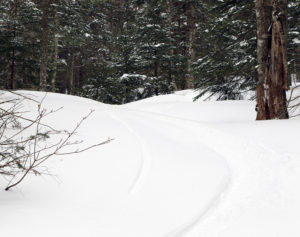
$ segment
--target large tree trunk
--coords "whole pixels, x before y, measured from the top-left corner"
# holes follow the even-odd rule
[[[47,83],[47,74],[48,54],[48,38],[49,24],[48,20],[49,14],[49,10],[50,0],[43,0],[42,5],[43,14],[42,19],[42,26],[41,43],[41,47],[40,66],[40,90],[45,91],[46,91]]]
[[[257,44],[258,66],[258,83],[256,91],[257,93],[257,120],[278,119],[284,119],[288,118],[286,98],[286,92],[289,88],[288,78],[286,53],[287,33],[287,0],[256,0],[257,32]]]

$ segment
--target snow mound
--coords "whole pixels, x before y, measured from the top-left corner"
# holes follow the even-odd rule
[[[242,236],[261,237],[271,236],[290,237],[300,236],[297,225],[300,217],[300,190],[300,149],[297,138],[300,127],[300,120],[296,118],[284,121],[255,122],[255,103],[250,101],[205,101],[193,102],[196,93],[188,90],[169,95],[159,96],[120,106],[107,105],[79,97],[48,93],[42,105],[49,109],[64,106],[63,110],[48,118],[47,123],[59,129],[71,128],[83,116],[93,108],[94,113],[80,129],[77,136],[88,144],[92,144],[110,137],[115,138],[113,142],[81,154],[64,157],[55,157],[46,164],[54,176],[28,177],[18,188],[8,192],[0,191],[0,219],[2,235],[6,237],[68,236],[143,237],[197,237],[201,236],[238,237]],[[41,101],[45,93],[20,91]],[[36,108],[34,103],[25,102],[24,107],[33,113]],[[0,178],[0,185],[4,187],[6,181]]]

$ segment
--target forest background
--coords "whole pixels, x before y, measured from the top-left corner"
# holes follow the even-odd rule
[[[109,1],[91,0],[2,0],[0,4],[0,89],[26,89],[58,92],[82,96],[112,104],[122,104],[160,94],[167,94],[177,90],[199,88],[199,97],[206,93],[216,95],[220,100],[233,99],[242,99],[243,93],[255,89],[257,82],[257,51],[255,1],[245,0],[205,0],[201,1],[191,0],[113,0]],[[300,80],[300,27],[299,20],[300,4],[298,0],[290,0],[288,6],[288,42],[287,53],[290,82]]]

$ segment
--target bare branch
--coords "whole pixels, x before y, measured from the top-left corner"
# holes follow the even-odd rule
[[[41,168],[43,163],[52,157],[55,156],[67,155],[81,153],[91,149],[111,142],[113,139],[108,138],[107,140],[82,148],[77,147],[83,142],[72,139],[82,124],[94,111],[92,110],[77,123],[71,131],[64,130],[64,131],[55,129],[47,124],[43,123],[43,120],[49,115],[57,112],[63,108],[48,111],[41,106],[46,97],[46,95],[39,101],[33,99],[15,92],[9,92],[20,97],[22,99],[8,99],[0,102],[0,106],[6,105],[6,108],[0,107],[0,175],[11,178],[5,190],[9,190],[22,182],[28,174],[40,175],[49,174],[49,172],[44,172]],[[30,119],[24,116],[24,112],[20,112],[20,107],[25,100],[29,100],[37,104],[37,114],[34,119]],[[50,143],[46,141],[53,135],[59,135],[59,139]],[[30,132],[32,135],[24,137],[24,134],[28,134]],[[22,125],[22,121],[30,124]],[[69,146],[69,151],[62,151],[68,148]]]

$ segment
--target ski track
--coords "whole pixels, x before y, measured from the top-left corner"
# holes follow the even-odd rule
[[[241,210],[246,210],[248,204],[260,197],[253,196],[252,193],[259,193],[266,196],[265,202],[268,202],[267,193],[270,188],[276,179],[279,179],[278,174],[282,169],[284,158],[277,155],[276,152],[264,145],[254,141],[232,135],[226,134],[207,123],[153,112],[139,110],[123,107],[124,110],[147,115],[155,118],[178,126],[178,121],[184,127],[192,131],[196,134],[198,142],[205,145],[221,155],[225,160],[228,165],[231,172],[231,178],[223,187],[220,192],[210,203],[205,210],[202,210],[198,216],[193,218],[184,225],[176,229],[164,237],[177,237],[222,236],[222,232],[231,224],[233,220],[237,219]],[[217,227],[215,223],[221,223]],[[258,168],[257,164],[262,164]],[[236,204],[233,207],[232,203]]]
[[[226,193],[226,191],[229,187],[231,182],[231,176],[228,177],[227,176],[218,188],[217,188],[219,191],[211,200],[203,210],[199,211],[198,215],[187,223],[166,235],[164,236],[167,237],[182,237],[186,235],[200,223],[202,219],[216,208]]]
[[[193,229],[200,223],[202,219],[218,206],[218,204],[222,198],[226,193],[226,191],[229,187],[231,183],[230,169],[227,165],[228,171],[229,176],[224,177],[224,181],[216,188],[217,192],[212,198],[210,202],[201,210],[199,210],[198,214],[188,222],[182,226],[177,228],[164,236],[165,237],[182,237],[189,233]],[[174,127],[184,130],[193,135],[198,142],[207,146],[197,138],[197,134],[191,129],[187,129],[187,126],[182,123],[182,121],[186,121],[185,119],[181,119],[171,116],[155,113],[141,111],[124,108],[120,109],[126,111],[126,115],[131,114],[135,118],[137,117],[136,114],[138,114],[138,117],[141,117],[141,113],[145,118],[149,118],[149,114],[153,116],[154,114],[155,119],[161,122],[169,124],[171,123]],[[218,152],[214,151],[223,158],[226,165],[227,163],[226,159]],[[178,121],[175,123],[168,120],[173,118]],[[167,120],[163,119],[159,117],[166,117],[169,119]],[[180,120],[180,123],[177,122]]]
[[[114,114],[110,111],[107,110],[105,111],[107,115],[118,123],[124,126],[135,138],[139,146],[141,154],[140,159],[140,165],[138,169],[137,173],[130,186],[129,185],[128,193],[132,195],[137,192],[142,187],[144,178],[146,178],[146,174],[149,173],[145,170],[149,170],[151,166],[151,159],[150,152],[146,144],[146,143],[140,135],[132,129],[132,128],[123,118],[123,120],[119,118]],[[116,113],[116,110],[113,112]]]
[[[151,159],[150,155],[149,157],[145,154],[150,154],[148,150],[146,142],[133,128],[126,120],[134,121],[135,118],[139,117],[145,117],[145,119],[149,118],[149,114],[140,111],[130,110],[125,109],[118,107],[112,112],[108,112],[109,116],[116,121],[122,124],[134,135],[139,142],[142,149],[142,163],[137,175],[131,187],[131,193],[136,193],[143,184],[143,180],[147,175],[147,171],[149,167],[146,170],[145,160],[148,160],[147,165],[148,167]],[[200,210],[199,210],[197,215],[185,224],[166,234],[164,237],[179,237],[184,236],[200,222],[212,209],[216,207],[222,198],[224,194],[230,185],[231,182],[230,171],[227,165],[229,171],[224,178],[223,182],[216,187],[216,193],[206,205]],[[171,122],[172,126],[187,132],[190,135],[197,141],[197,134],[191,129],[187,129],[186,125],[183,125],[180,120],[180,123],[172,123]],[[170,121],[161,119],[158,115],[154,119],[166,124],[170,125]],[[227,163],[225,158],[223,158],[226,166]],[[223,154],[216,153],[221,156]],[[202,145],[204,144],[199,141]],[[147,157],[147,159],[144,158]]]

